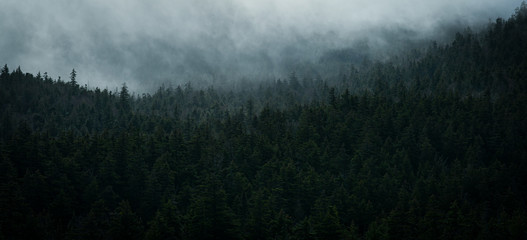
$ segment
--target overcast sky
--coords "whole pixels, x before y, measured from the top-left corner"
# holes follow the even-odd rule
[[[287,71],[285,61],[297,59],[314,60],[328,50],[352,47],[358,41],[366,41],[371,46],[389,46],[392,42],[379,32],[386,31],[399,32],[408,40],[432,39],[448,26],[458,25],[479,26],[499,17],[508,18],[520,4],[521,0],[306,0],[154,0],[150,1],[128,0],[50,0],[46,1],[24,0],[2,0],[0,6],[0,63],[9,65],[12,69],[20,65],[23,71],[32,73],[47,72],[53,79],[62,76],[65,80],[73,67],[77,70],[79,83],[112,89],[125,82],[136,92],[148,91],[164,82],[180,83],[189,81],[210,82],[217,78],[240,78],[247,77],[274,78]]]

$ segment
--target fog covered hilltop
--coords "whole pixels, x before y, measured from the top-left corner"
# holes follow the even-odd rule
[[[0,80],[0,239],[527,239],[527,229],[527,4],[521,1],[403,1],[398,3],[361,1],[269,1],[265,4],[242,1],[160,1],[145,3],[130,1],[59,1],[38,2],[4,0],[0,6]]]
[[[2,63],[13,67],[22,66],[24,70],[34,73],[47,72],[54,78],[67,78],[73,67],[80,73],[77,80],[83,86],[114,89],[124,82],[135,92],[153,92],[162,84],[175,86],[191,81],[195,85],[206,86],[213,85],[217,88],[232,87],[241,80],[264,81],[286,78],[293,70],[301,76],[326,78],[337,70],[324,64],[328,61],[339,60],[344,66],[351,60],[362,61],[363,57],[384,61],[406,50],[425,47],[432,41],[449,44],[455,33],[469,27],[476,31],[485,27],[499,17],[508,18],[520,4],[521,0],[440,0],[424,1],[416,0],[394,1],[341,0],[327,1],[316,0],[260,1],[226,0],[221,1],[207,0],[190,1],[180,0],[158,0],[154,3],[141,1],[114,0],[108,1],[73,1],[61,0],[43,1],[21,0],[3,0],[0,9],[0,46]],[[342,56],[328,59],[328,53],[343,52]]]

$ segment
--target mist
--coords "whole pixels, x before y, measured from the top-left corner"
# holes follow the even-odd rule
[[[413,0],[391,1],[341,0],[327,1],[319,0],[291,1],[195,0],[191,1],[177,0],[134,1],[126,0],[94,0],[90,1],[68,0],[34,1],[26,0],[3,0],[0,9],[0,63],[13,67],[20,66],[24,72],[47,72],[53,78],[60,76],[65,80],[74,67],[78,74],[78,82],[89,87],[114,88],[126,83],[134,92],[151,92],[162,84],[175,85],[190,82],[195,85],[212,85],[227,88],[242,79],[263,81],[286,77],[290,73],[308,65],[317,65],[331,51],[346,49],[349,55],[366,56],[379,60],[387,58],[392,54],[413,44],[434,40],[447,41],[452,32],[468,26],[476,28],[484,26],[498,17],[508,18],[520,4],[522,0],[439,0],[427,1]]]

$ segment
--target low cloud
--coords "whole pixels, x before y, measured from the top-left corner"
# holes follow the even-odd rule
[[[91,86],[115,88],[125,82],[136,92],[151,91],[163,83],[180,84],[189,81],[198,84],[226,85],[243,78],[264,80],[286,76],[299,62],[317,62],[329,51],[337,49],[351,49],[359,43],[367,45],[372,52],[378,55],[384,52],[371,50],[404,47],[404,42],[445,38],[451,26],[477,26],[484,25],[498,17],[508,18],[520,4],[521,0],[496,1],[492,0],[435,0],[431,1],[411,0],[394,1],[340,0],[249,1],[239,0],[171,0],[140,1],[136,0],[53,0],[49,1],[5,0],[0,8],[0,60],[13,67],[20,65],[23,71],[34,72],[48,72],[54,79],[58,76],[67,77],[72,68],[77,69],[79,82]]]

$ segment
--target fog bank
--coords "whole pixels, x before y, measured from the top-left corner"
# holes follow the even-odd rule
[[[434,0],[430,1],[414,0],[389,1],[343,0],[304,0],[282,1],[278,0],[260,1],[228,0],[219,1],[209,0],[159,0],[149,1],[127,0],[52,0],[48,1],[4,0],[0,9],[0,63],[9,65],[12,69],[20,65],[25,72],[48,72],[51,77],[67,77],[73,67],[77,70],[79,83],[93,86],[115,88],[125,82],[132,90],[140,92],[150,91],[163,83],[181,84],[189,81],[196,84],[228,85],[239,79],[252,79],[263,80],[283,77],[303,64],[317,63],[330,51],[337,49],[350,49],[361,54],[369,54],[378,59],[410,43],[445,38],[455,26],[482,26],[498,17],[508,18],[520,4],[522,0]]]

